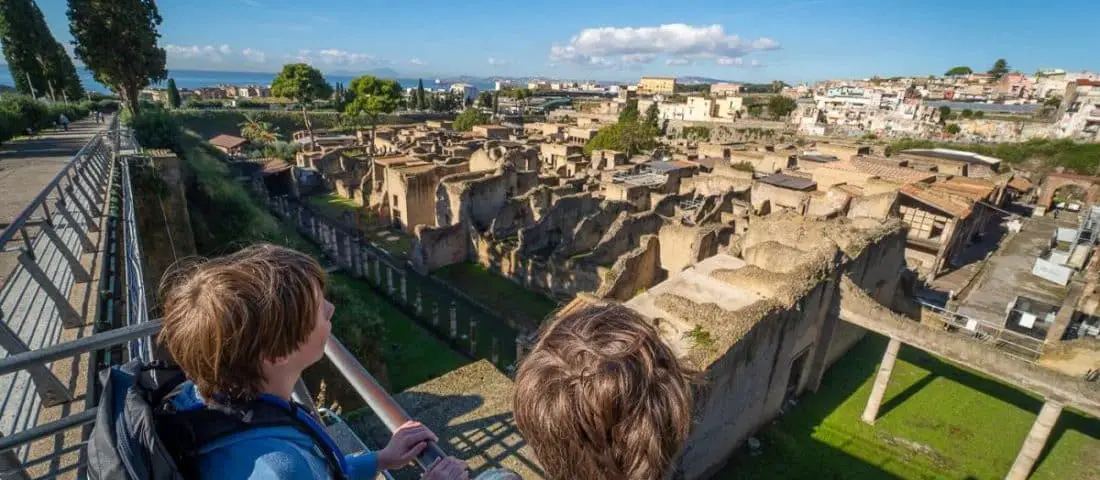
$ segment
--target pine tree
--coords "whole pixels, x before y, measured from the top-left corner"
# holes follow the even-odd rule
[[[180,93],[173,78],[170,78],[167,83],[167,98],[169,107],[174,109],[179,108],[181,104],[181,100]]]
[[[422,79],[418,79],[418,85],[416,93],[417,99],[417,103],[420,109],[426,109],[429,105],[427,101],[427,97],[425,96],[425,92]]]

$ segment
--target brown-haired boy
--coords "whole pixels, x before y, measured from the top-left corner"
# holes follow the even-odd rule
[[[172,401],[177,410],[236,407],[259,401],[297,412],[290,395],[303,370],[322,358],[330,333],[334,306],[323,297],[326,281],[325,272],[312,257],[293,250],[271,245],[257,245],[227,256],[201,263],[174,274],[163,286],[163,328],[159,338],[191,381]],[[201,446],[197,468],[201,478],[374,478],[378,470],[402,467],[438,438],[422,424],[411,421],[395,432],[388,445],[376,453],[344,456],[311,415],[295,415],[301,425],[258,427],[223,437]],[[437,479],[468,478],[464,463],[448,456],[431,467],[424,478]]]
[[[549,478],[574,480],[605,479],[652,480],[662,478],[688,434],[691,422],[691,373],[681,366],[671,349],[661,339],[656,329],[633,311],[620,305],[601,305],[565,313],[546,328],[532,351],[522,363],[517,374],[514,409],[517,427],[532,447]]]

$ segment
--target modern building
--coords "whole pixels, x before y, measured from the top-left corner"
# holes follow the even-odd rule
[[[642,76],[638,85],[638,94],[664,94],[669,95],[675,92],[676,79],[672,77]]]

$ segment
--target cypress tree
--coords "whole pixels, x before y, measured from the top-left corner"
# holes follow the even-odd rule
[[[181,104],[181,99],[179,91],[173,78],[169,78],[167,84],[167,96],[168,104],[170,108],[179,108]]]
[[[418,85],[416,93],[417,99],[417,103],[420,109],[426,109],[429,105],[426,97],[422,79],[418,79]]]

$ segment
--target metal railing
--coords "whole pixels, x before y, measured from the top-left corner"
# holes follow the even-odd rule
[[[1009,354],[1028,362],[1034,363],[1038,361],[1043,353],[1044,341],[1028,335],[1010,330],[1003,326],[977,319],[922,301],[921,306],[944,324],[944,329],[982,342],[991,344]]]
[[[118,175],[121,185],[122,247],[110,252],[120,254],[125,284],[125,295],[114,294],[114,300],[126,300],[125,326],[62,343],[46,343],[30,348],[11,330],[0,312],[0,339],[7,343],[0,344],[9,355],[0,359],[0,381],[29,373],[41,392],[44,387],[52,387],[50,398],[56,402],[73,401],[72,393],[45,367],[49,362],[126,345],[125,357],[149,359],[156,335],[162,327],[161,320],[149,318],[143,279],[142,258],[128,158],[115,159],[113,153],[129,154],[137,149],[132,133],[114,124],[109,134],[96,136],[0,236],[0,247],[16,236],[14,232],[22,233],[28,250],[45,241],[55,242],[55,249],[73,248],[72,242],[58,242],[52,233],[31,237],[24,230],[33,224],[32,214],[39,209],[46,209],[47,215],[40,228],[45,232],[57,228],[57,217],[72,216],[72,204],[85,198],[71,199],[83,189],[76,181],[62,186],[63,179],[91,176],[108,182],[111,177],[110,166],[117,165],[121,170]],[[20,463],[12,453],[42,439],[95,422],[98,396],[88,395],[91,402],[85,410],[59,419],[0,436],[0,478],[29,478],[26,468],[84,448],[85,442],[62,448],[44,456]],[[324,349],[326,356],[392,432],[409,420],[408,415],[338,340],[332,336]],[[432,444],[417,458],[417,464],[423,469],[445,455],[438,445]],[[97,215],[109,194],[107,185],[91,183],[101,193],[82,205],[87,209],[95,206]],[[295,389],[295,399],[317,411],[303,382],[299,381]],[[84,226],[83,235],[92,223],[90,215],[84,224],[69,222],[62,224],[73,229]],[[86,468],[86,460],[82,458],[79,463],[65,467],[64,471]],[[57,195],[53,216],[45,204]],[[21,252],[21,258],[28,255],[33,260],[40,249]],[[99,308],[113,308],[113,302],[106,302]],[[5,332],[20,343],[11,343]],[[88,388],[99,388],[93,381]],[[52,472],[48,476],[55,476],[60,472]]]

